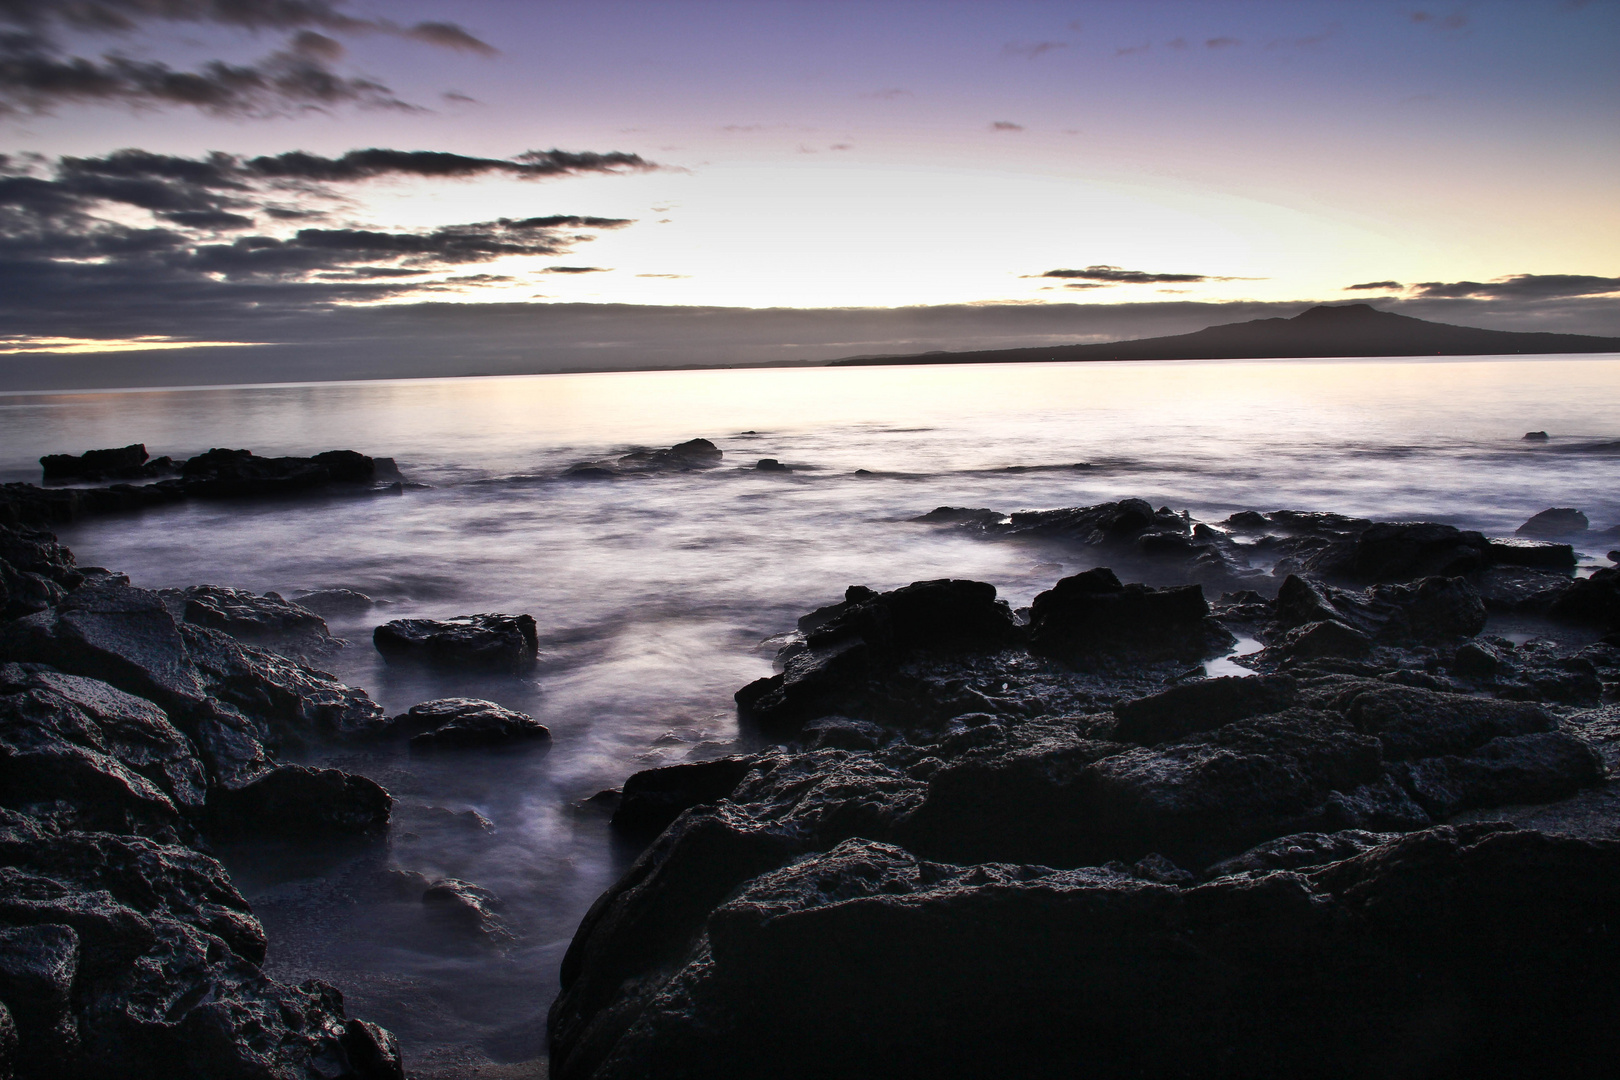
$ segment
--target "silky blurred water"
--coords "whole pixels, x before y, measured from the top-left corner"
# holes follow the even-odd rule
[[[438,1047],[469,1046],[500,1062],[539,1057],[560,955],[586,907],[635,854],[614,848],[603,819],[572,804],[648,765],[680,760],[699,743],[736,737],[731,691],[770,670],[771,638],[854,582],[882,589],[941,575],[992,581],[1015,606],[1088,563],[1080,553],[976,540],[906,520],[941,505],[1021,509],[1075,506],[1134,495],[1214,521],[1237,509],[1331,510],[1380,519],[1428,519],[1503,535],[1546,506],[1579,506],[1600,530],[1619,520],[1620,357],[1058,364],[621,373],[0,397],[0,478],[38,481],[38,456],[139,442],[178,459],[218,445],[300,456],[336,447],[396,458],[407,478],[431,486],[402,496],[251,504],[191,504],[62,529],[81,563],[117,568],[148,588],[210,583],[285,594],[344,586],[392,603],[331,627],[352,642],[328,666],[394,711],[451,692],[484,696],[533,714],[554,731],[550,754],[413,761],[394,751],[316,751],[313,756],[382,779],[400,801],[390,846],[379,850],[247,847],[223,853],[271,933],[270,973],[281,979],[326,978],[346,989],[352,1011],[393,1028],[422,1062]],[[369,644],[371,627],[387,618],[527,611],[540,623],[541,663],[532,679],[460,679],[387,669]],[[500,894],[517,943],[499,950],[433,935],[411,895],[389,896],[376,871],[390,867],[471,880]],[[600,481],[559,479],[570,463],[703,436],[726,454],[715,470]],[[754,470],[766,456],[791,466],[790,474]],[[479,811],[491,830],[444,811]],[[1545,444],[1521,440],[1532,429],[1552,434]]]

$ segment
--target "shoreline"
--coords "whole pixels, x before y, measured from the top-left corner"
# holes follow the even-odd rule
[[[1171,904],[1170,892],[1231,891],[1209,861],[1247,859],[1244,882],[1269,881],[1268,874],[1379,874],[1379,860],[1427,835],[1461,861],[1540,841],[1462,823],[1504,816],[1554,834],[1614,832],[1615,812],[1606,809],[1620,730],[1610,733],[1620,650],[1595,639],[1615,632],[1612,569],[1575,579],[1571,547],[1544,541],[1491,541],[1446,525],[1384,525],[1328,513],[1242,513],[1213,524],[1127,501],[1023,515],[943,508],[922,517],[932,528],[977,530],[988,543],[1034,538],[1093,549],[1128,581],[1147,566],[1192,585],[1146,589],[1090,572],[1060,581],[1027,612],[1011,612],[981,583],[923,583],[883,594],[853,588],[842,604],[807,615],[778,660],[783,672],[737,694],[745,732],[762,750],[702,748],[691,761],[630,776],[616,800],[615,830],[647,851],[578,930],[551,1025],[558,1077],[635,1075],[719,1014],[676,1010],[647,995],[651,983],[706,995],[715,959],[752,970],[744,945],[718,947],[713,929],[766,901],[767,923],[799,912],[820,921],[824,903],[800,892],[807,872],[844,880],[855,865],[889,868],[933,905],[977,904],[984,885],[932,866],[984,866],[1043,895],[1101,891],[1125,904]],[[72,843],[146,849],[205,851],[184,844],[222,828],[222,799],[242,788],[229,769],[313,780],[267,754],[256,767],[198,722],[237,692],[206,666],[265,687],[294,669],[237,636],[253,625],[152,598],[106,572],[82,572],[45,538],[35,538],[42,605],[0,635],[9,666],[8,701],[29,698],[54,717],[64,708],[55,668],[175,720],[204,752],[174,750],[163,770],[101,757],[91,769],[122,779],[129,832],[108,831],[100,789],[45,787],[68,811],[6,810],[13,864]],[[1183,761],[1184,779],[1142,779],[1151,801],[1207,783],[1191,765],[1212,748],[1263,763],[1332,761],[1310,798],[1262,786],[1246,801],[1231,787],[1210,788],[1206,822],[1089,807],[1116,822],[1100,833],[1041,827],[1042,814],[1082,811],[1096,780],[1128,761]],[[299,730],[259,726],[265,748],[288,738],[374,738],[365,691],[331,690],[305,666],[301,693],[348,693],[355,719]],[[1490,636],[1486,608],[1539,620],[1559,610],[1580,630],[1572,644]],[[317,813],[369,833],[379,827],[374,786],[355,776]],[[199,699],[154,675],[148,649],[167,632],[181,635],[170,654],[216,688]],[[866,1053],[917,1052],[916,1031],[897,1018],[863,1027]],[[1233,658],[1255,678],[1206,678],[1199,657],[1226,656],[1234,632],[1259,639],[1262,652]],[[688,468],[707,452],[697,441],[613,468]],[[1361,715],[1392,694],[1418,712],[1399,735]],[[387,1035],[343,1017],[347,1054],[387,1051]],[[687,852],[732,849],[747,872],[699,870]],[[86,636],[83,628],[104,620],[142,620],[135,636]],[[497,933],[472,891],[456,901],[477,933]],[[1543,855],[1603,862],[1605,849],[1559,843]],[[211,776],[202,793],[176,786],[188,758]],[[242,594],[232,605],[296,620],[266,598]],[[220,933],[171,905],[163,915],[193,934]],[[266,828],[263,812],[235,794],[233,819]],[[726,1067],[747,1074],[748,1040],[726,1044]],[[1006,787],[1009,777],[1056,776],[1054,788]],[[770,1006],[777,1020],[815,1010],[807,1000]],[[624,953],[636,925],[667,928]],[[13,716],[11,730],[29,730],[37,756],[40,724]],[[1281,810],[1222,810],[1254,802],[1281,797]],[[653,983],[635,982],[649,957],[661,957]],[[1293,577],[1248,567],[1261,554]],[[230,948],[251,964],[251,933]],[[1100,618],[1117,627],[1100,638],[1085,628]],[[238,896],[234,926],[254,926]],[[1017,789],[1038,801],[1000,806]],[[646,1017],[635,1039],[619,1020]],[[1306,861],[1276,854],[1306,844]]]

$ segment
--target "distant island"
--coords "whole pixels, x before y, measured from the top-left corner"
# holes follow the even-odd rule
[[[1381,311],[1365,303],[1315,306],[1292,318],[1270,318],[1215,326],[1186,334],[1095,344],[854,358],[830,362],[830,366],[1131,360],[1291,358],[1620,352],[1620,339],[1571,334],[1497,331],[1438,323]]]

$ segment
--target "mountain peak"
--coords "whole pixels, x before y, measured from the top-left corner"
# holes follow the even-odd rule
[[[1394,314],[1379,310],[1366,303],[1351,303],[1339,305],[1319,305],[1311,307],[1291,320],[1295,322],[1332,323],[1338,325],[1354,322],[1363,322],[1376,318],[1388,318]]]

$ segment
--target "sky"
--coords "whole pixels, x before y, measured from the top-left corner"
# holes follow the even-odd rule
[[[856,355],[1039,345],[1149,336],[1352,301],[1465,326],[1620,335],[1620,0],[1392,3],[1375,0],[1032,0],[1020,2],[594,0],[0,0],[0,389],[147,385],[809,361]]]

